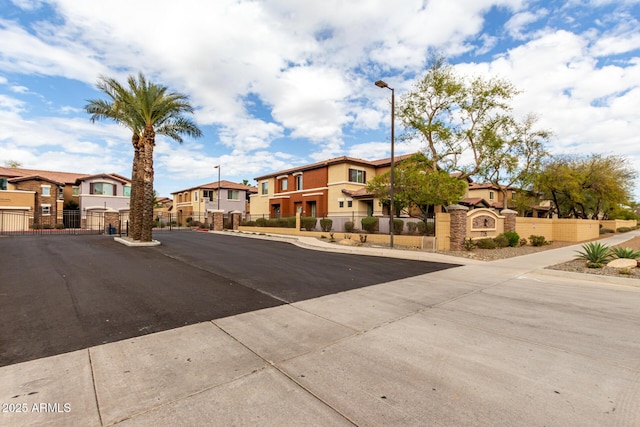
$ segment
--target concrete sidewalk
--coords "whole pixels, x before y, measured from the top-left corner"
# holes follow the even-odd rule
[[[221,319],[0,368],[0,425],[262,425],[489,425],[493,426],[534,425],[559,426],[640,425],[640,288],[637,280],[625,279],[624,284],[605,283],[599,278],[568,274],[558,277],[547,274],[542,267],[572,259],[578,245],[500,261],[483,262],[397,249],[341,248],[367,254],[465,263],[460,267]],[[300,238],[293,243],[325,250],[337,248],[315,239]],[[628,233],[603,240],[608,244],[618,243],[638,234]]]

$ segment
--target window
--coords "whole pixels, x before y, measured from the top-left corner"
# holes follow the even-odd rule
[[[339,201],[339,208],[344,208],[344,201]]]
[[[515,200],[516,198],[516,192],[512,192],[512,200]]]
[[[123,193],[124,197],[130,197],[131,193],[131,186],[128,185],[123,187]]]
[[[208,198],[210,202],[214,200],[214,191],[212,190],[203,190],[203,197]]]
[[[284,178],[280,180],[280,191],[286,191],[288,188],[288,179],[286,178]]]
[[[63,200],[64,198],[63,187],[58,187],[58,199]]]
[[[42,185],[41,188],[41,195],[43,196],[47,196],[47,197],[51,195],[50,192],[51,187],[48,185]]]
[[[349,170],[349,181],[352,182],[361,183],[365,183],[366,179],[366,172],[362,170],[350,169]]]
[[[265,195],[268,194],[268,181],[267,183],[266,181],[261,183],[261,194]]]
[[[193,192],[194,196],[194,201],[196,201],[197,203],[198,199],[199,190],[196,190]]]
[[[0,178],[0,190],[7,190],[7,179],[5,178]]]
[[[78,196],[79,194],[79,186],[73,186],[72,189],[72,195],[74,196]]]
[[[49,216],[51,213],[51,206],[47,204],[45,205],[41,205],[41,211],[43,216]]]
[[[238,200],[239,192],[238,190],[228,190],[227,200]]]
[[[303,188],[303,181],[302,174],[300,174],[295,176],[296,190],[302,190]]]
[[[97,195],[116,195],[116,189],[114,185],[110,183],[95,182],[90,184],[90,194]]]
[[[495,192],[491,191],[489,193],[489,198],[490,200],[494,200],[494,193]]]
[[[353,208],[353,202],[352,200],[348,200],[347,203],[347,207],[351,208],[352,206]]]

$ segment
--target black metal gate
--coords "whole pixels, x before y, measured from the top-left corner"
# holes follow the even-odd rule
[[[81,211],[77,210],[75,211],[67,210],[63,211],[62,218],[56,218],[56,221],[52,221],[47,216],[48,221],[43,221],[41,217],[34,217],[33,212],[24,210],[0,210],[0,235],[39,235],[43,234],[52,235],[102,234],[106,232],[104,216],[104,212],[87,212],[84,219],[81,216]]]

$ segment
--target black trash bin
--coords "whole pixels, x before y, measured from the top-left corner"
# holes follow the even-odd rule
[[[109,223],[108,229],[108,233],[109,235],[113,235],[116,234],[116,230],[115,227],[114,227],[110,224]]]

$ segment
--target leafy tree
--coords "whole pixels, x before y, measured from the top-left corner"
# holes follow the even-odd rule
[[[487,166],[489,151],[486,147],[490,144],[501,144],[505,142],[496,136],[500,128],[507,119],[510,109],[509,102],[518,92],[510,82],[501,79],[476,77],[471,80],[466,80],[456,74],[452,66],[441,57],[432,58],[430,67],[425,74],[414,86],[412,90],[400,98],[398,115],[408,132],[405,137],[420,137],[426,144],[425,154],[433,161],[431,167],[433,171],[444,170],[450,172],[458,172],[458,178],[463,180],[472,175],[482,172]],[[470,159],[469,164],[463,164],[464,159]]]
[[[91,120],[110,119],[132,130],[132,143],[134,147],[134,160],[132,170],[131,208],[130,215],[133,219],[133,239],[151,242],[153,222],[153,153],[156,135],[163,135],[182,143],[182,135],[197,137],[202,135],[200,129],[183,114],[194,112],[187,96],[176,92],[168,92],[168,87],[149,82],[141,72],[137,79],[133,76],[128,77],[128,87],[124,87],[112,78],[101,76],[96,87],[108,96],[109,100],[90,100],[85,107],[86,111],[92,115]]]
[[[6,160],[8,161],[4,161],[4,163],[5,167],[12,168],[18,168],[22,167],[22,163],[18,161],[14,160]]]
[[[535,187],[553,202],[553,209],[559,217],[572,217],[589,219],[606,218],[622,204],[629,205],[631,201],[634,182],[637,175],[627,159],[621,156],[613,155],[604,156],[599,154],[593,154],[588,156],[574,155],[554,156],[545,163],[541,172],[537,177]]]
[[[395,168],[394,181],[394,205],[397,211],[414,206],[419,208],[424,219],[430,205],[446,205],[463,197],[466,188],[464,181],[458,179],[441,170],[433,170],[432,163],[424,154],[418,153],[398,163]],[[381,199],[382,203],[390,203],[390,173],[386,172],[371,179],[367,184],[367,191],[371,192],[375,197]]]
[[[483,178],[501,189],[503,195],[504,205],[507,209],[507,189],[514,186],[521,190],[531,190],[535,179],[541,168],[543,160],[548,154],[544,146],[550,136],[550,132],[543,130],[535,130],[536,117],[529,113],[521,123],[509,118],[502,118],[499,125],[491,128],[484,142],[486,164],[480,174]]]

